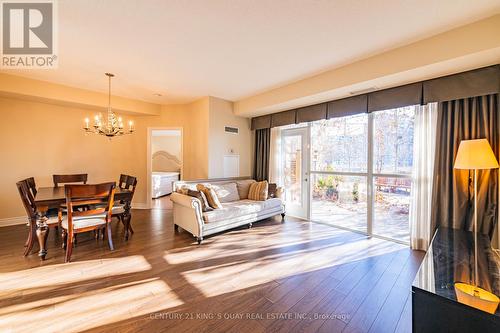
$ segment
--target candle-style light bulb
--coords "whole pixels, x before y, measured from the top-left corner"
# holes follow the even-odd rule
[[[129,131],[132,132],[133,132],[134,128],[133,130],[133,121],[129,121]]]
[[[85,118],[85,129],[88,130],[89,128],[89,118],[87,118],[89,117]]]

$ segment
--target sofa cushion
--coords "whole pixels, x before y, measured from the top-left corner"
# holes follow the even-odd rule
[[[223,203],[232,202],[240,200],[240,198],[238,192],[236,183],[228,183],[224,184],[213,184],[211,185],[212,187],[215,191],[220,202]]]
[[[268,198],[276,198],[277,196],[276,197],[277,188],[277,184],[275,183],[269,183],[268,186]]]
[[[243,180],[240,180],[236,182],[237,187],[240,200],[248,199],[248,195],[249,189],[251,184],[256,182],[255,180],[251,179],[247,179]]]
[[[259,201],[263,201],[267,199],[268,197],[268,182],[266,181],[260,181],[262,182],[251,183],[248,195],[248,199],[253,200]]]
[[[214,210],[210,212],[203,213],[203,218],[206,223],[217,222],[217,221],[228,220],[246,216],[253,217],[251,216],[257,217],[258,214],[274,211],[279,211],[282,207],[282,199],[274,198],[263,201],[243,200],[222,204],[222,209]]]
[[[202,212],[205,212],[213,210],[212,206],[211,208],[203,191],[195,191],[188,189],[187,195],[193,197],[197,198],[200,201],[201,205]]]
[[[210,184],[202,185],[204,184],[197,184],[196,187],[198,191],[202,191],[205,195],[210,206],[211,207],[215,209],[221,209],[222,205],[219,200],[215,191],[211,186]]]

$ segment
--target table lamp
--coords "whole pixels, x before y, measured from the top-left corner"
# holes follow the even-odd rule
[[[454,169],[459,169],[474,170],[474,263],[474,277],[473,284],[459,283],[454,284],[456,294],[459,302],[490,313],[495,313],[499,303],[499,298],[495,295],[483,289],[478,286],[478,259],[477,236],[478,232],[477,217],[477,170],[484,169],[493,169],[500,168],[488,140],[484,139],[478,139],[474,140],[461,140],[454,165]]]

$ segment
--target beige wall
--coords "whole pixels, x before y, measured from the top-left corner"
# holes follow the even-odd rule
[[[180,131],[178,135],[171,135],[153,136],[151,139],[151,153],[153,154],[159,151],[164,151],[176,157],[180,160],[182,159],[181,152],[182,152]]]
[[[15,184],[19,180],[34,175],[38,186],[51,186],[53,173],[88,173],[90,182],[97,182],[117,180],[120,173],[138,174],[140,170],[139,164],[127,162],[139,153],[137,146],[132,144],[134,137],[129,136],[110,141],[102,137],[91,135],[86,135],[82,129],[84,117],[89,114],[88,110],[77,109],[47,104],[10,99],[0,98],[0,149],[2,160],[0,167],[0,218],[23,216],[24,212]],[[141,193],[137,196],[140,200]]]
[[[48,186],[52,184],[51,175],[55,173],[88,173],[90,182],[117,180],[121,172],[136,175],[138,179],[138,185],[134,201],[135,205],[145,205],[147,201],[147,145],[148,127],[178,127],[183,129],[183,147],[184,179],[208,178],[208,127],[209,101],[208,97],[190,104],[162,106],[160,116],[126,116],[126,119],[133,119],[136,125],[136,130],[134,134],[110,140],[101,136],[85,134],[82,129],[84,117],[91,116],[96,112],[85,109],[0,97],[0,150],[2,158],[0,165],[0,219],[19,217],[25,214],[15,185],[17,181],[34,175],[38,186]]]
[[[248,118],[241,117],[233,115],[233,103],[229,101],[213,97],[210,97],[209,128],[209,178],[219,178],[224,177],[223,160],[225,155],[229,155],[234,154],[239,155],[240,176],[247,176],[251,175],[251,137],[250,122]],[[226,126],[236,127],[240,129],[238,135],[225,133],[224,128]]]
[[[184,142],[184,155],[187,159],[183,169],[184,175],[184,179],[204,179],[208,178],[208,167],[209,155],[208,151],[209,143],[209,130],[208,126],[209,120],[209,97],[206,97],[187,105],[184,115],[185,119],[185,129],[184,138],[188,138]]]

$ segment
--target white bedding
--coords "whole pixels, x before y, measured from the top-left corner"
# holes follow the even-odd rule
[[[172,187],[174,181],[178,181],[180,177],[180,172],[152,172],[152,192],[151,194],[152,198],[157,198],[162,196],[167,195],[172,193],[173,185]]]

